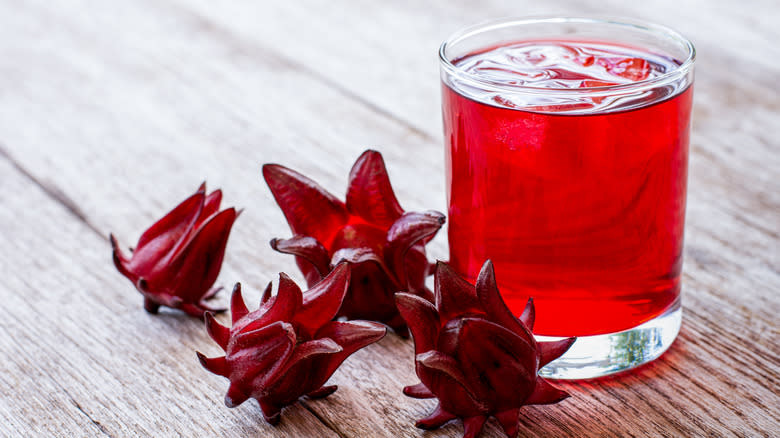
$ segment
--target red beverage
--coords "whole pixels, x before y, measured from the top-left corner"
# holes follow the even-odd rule
[[[473,280],[486,259],[493,259],[503,297],[516,315],[521,313],[529,296],[534,298],[537,314],[535,333],[550,336],[584,336],[611,333],[633,328],[664,313],[679,301],[686,191],[689,130],[692,90],[689,82],[668,83],[638,91],[618,88],[652,80],[679,67],[680,62],[667,56],[620,45],[586,41],[539,40],[512,43],[475,51],[451,62],[460,70],[501,87],[485,90],[457,78],[446,80],[442,90],[446,155],[450,255],[453,266]],[[513,87],[566,90],[579,89],[584,93],[564,98],[545,92],[502,93],[500,88]]]

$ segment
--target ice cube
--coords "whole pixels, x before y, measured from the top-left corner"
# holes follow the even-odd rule
[[[647,78],[651,71],[650,65],[645,59],[637,58],[613,57],[602,57],[597,60],[597,63],[605,68],[610,74],[624,78],[634,82],[643,80]]]

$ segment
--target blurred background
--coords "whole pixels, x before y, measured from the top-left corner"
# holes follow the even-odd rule
[[[736,207],[756,213],[752,218],[766,228],[775,228],[774,213],[751,204],[739,191],[765,188],[777,175],[777,142],[764,127],[776,126],[780,46],[771,42],[780,39],[778,6],[772,1],[663,0],[642,2],[558,0],[550,1],[385,1],[381,2],[329,1],[260,2],[188,0],[113,2],[79,0],[45,1],[26,0],[3,5],[0,71],[0,152],[57,190],[70,195],[98,229],[121,223],[137,206],[128,201],[100,215],[91,215],[107,197],[117,196],[110,184],[91,184],[75,193],[59,184],[77,184],[88,173],[94,181],[124,180],[119,190],[146,191],[159,188],[161,173],[169,186],[180,188],[170,199],[179,199],[183,190],[205,178],[228,189],[233,182],[252,179],[252,199],[271,200],[259,182],[259,163],[280,160],[320,181],[338,175],[338,185],[329,188],[339,194],[350,162],[367,146],[380,148],[389,160],[391,174],[399,175],[393,159],[414,155],[420,169],[420,178],[393,178],[403,204],[408,209],[444,208],[437,48],[446,37],[463,26],[502,16],[589,14],[638,18],[670,26],[692,40],[698,49],[694,118],[691,193],[699,193],[706,183],[712,193],[729,194]],[[722,168],[737,155],[747,172]],[[334,154],[295,154],[309,148],[338,151]],[[278,215],[259,225],[281,226]],[[172,201],[149,200],[158,209]],[[695,197],[688,216],[698,214]]]

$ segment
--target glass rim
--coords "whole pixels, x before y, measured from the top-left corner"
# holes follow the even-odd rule
[[[486,87],[491,91],[515,93],[548,95],[552,94],[565,95],[608,95],[617,92],[651,89],[671,83],[684,76],[693,67],[696,57],[696,51],[692,42],[676,31],[666,26],[635,19],[615,17],[588,17],[531,16],[527,17],[513,17],[487,20],[461,29],[452,34],[441,44],[438,52],[440,65],[447,73],[456,77],[460,80],[482,87]],[[522,25],[546,23],[552,24],[571,23],[600,24],[630,28],[674,40],[684,46],[688,56],[674,69],[659,76],[631,83],[582,88],[548,88],[523,85],[509,85],[497,82],[468,73],[451,62],[447,57],[445,51],[451,46],[472,36],[488,31]]]

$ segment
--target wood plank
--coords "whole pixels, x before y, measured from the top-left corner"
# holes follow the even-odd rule
[[[206,0],[174,0],[177,4],[226,29],[236,37],[243,38],[270,49],[278,49],[281,55],[299,64],[311,74],[346,90],[437,138],[440,133],[439,96],[437,51],[439,44],[457,29],[489,19],[512,16],[556,15],[567,16],[584,14],[633,17],[665,24],[678,30],[694,41],[699,49],[698,63],[701,71],[726,77],[735,76],[751,81],[759,80],[768,91],[772,90],[772,78],[780,69],[777,61],[780,50],[770,42],[780,37],[780,30],[771,24],[776,22],[780,13],[771,0],[744,2],[741,8],[727,2],[665,0],[643,3],[609,0],[593,3],[574,0],[518,1],[489,0],[478,2],[437,0],[426,2],[424,7],[413,1],[384,2],[369,7],[349,1],[325,3],[309,0],[269,4],[229,2],[216,9]]]
[[[401,203],[412,209],[443,208],[440,146],[428,127],[420,130],[383,115],[358,95],[351,99],[280,55],[209,20],[150,3],[91,8],[85,16],[72,14],[79,4],[55,5],[29,2],[20,8],[0,44],[3,51],[18,50],[22,58],[0,60],[0,71],[20,87],[0,93],[0,139],[6,152],[44,185],[70,199],[101,234],[113,229],[126,243],[203,178],[224,187],[229,201],[248,208],[234,230],[221,283],[243,280],[255,292],[278,270],[294,273],[292,260],[274,253],[264,244],[269,237],[287,234],[285,223],[259,179],[259,162],[280,161],[306,172],[340,194],[350,164],[366,144],[382,144]],[[680,340],[662,361],[622,378],[569,385],[576,396],[558,407],[526,409],[523,420],[528,436],[573,435],[613,436],[638,431],[648,435],[760,435],[779,428],[776,389],[778,385],[777,315],[777,236],[772,237],[772,221],[776,214],[771,167],[747,168],[766,156],[757,126],[739,126],[730,138],[747,142],[742,155],[714,151],[708,161],[693,163],[684,301],[688,312]],[[173,393],[166,395],[140,393],[114,401],[112,413],[97,421],[121,431],[180,433],[155,422],[118,429],[117,423],[136,416],[137,405],[151,398],[186,419],[178,388],[194,375],[208,383],[191,384],[191,389],[212,404],[193,428],[216,420],[226,433],[236,420],[249,427],[262,427],[257,410],[242,406],[243,419],[219,405],[225,381],[202,373],[188,358],[192,350],[210,346],[201,329],[171,314],[157,319],[141,313],[138,295],[109,266],[105,244],[95,241],[91,266],[105,266],[91,286],[105,293],[96,304],[94,295],[82,296],[106,314],[123,313],[123,324],[153,326],[127,346],[162,336],[164,343],[155,354],[167,351],[184,336],[186,352],[170,353],[169,360],[188,364],[174,373],[158,370],[152,375]],[[419,436],[410,424],[431,408],[430,402],[409,401],[399,394],[401,385],[413,382],[410,343],[391,337],[351,358],[332,379],[343,387],[330,398],[308,404],[319,416],[345,436]],[[133,368],[117,366],[100,374],[110,381],[131,373],[135,386],[149,377],[140,367],[156,358],[140,351]],[[740,200],[722,199],[729,187],[720,181],[723,168],[733,180],[755,184]],[[755,111],[756,123],[768,120],[774,110],[766,104]],[[96,354],[89,349],[71,360],[81,366]],[[461,426],[451,425],[435,436],[459,436]],[[704,90],[715,105],[725,101],[715,89]],[[444,257],[444,243],[438,238],[433,255]],[[284,423],[298,424],[299,411],[293,411]],[[133,349],[110,352],[126,360]],[[117,389],[100,381],[95,390]],[[87,408],[92,416],[100,407],[95,401]],[[102,323],[100,312],[88,324]],[[707,142],[726,132],[714,131]],[[86,270],[75,273],[90,277],[96,275]],[[738,110],[752,110],[742,101]],[[486,436],[498,430],[492,423]],[[31,240],[39,247],[47,240]]]
[[[25,166],[42,164],[50,170],[34,173],[37,180],[55,192],[62,192],[104,236],[111,229],[127,243],[160,214],[196,187],[205,174],[213,185],[223,185],[229,202],[248,207],[233,231],[221,284],[242,280],[248,287],[249,300],[259,298],[257,291],[281,269],[300,279],[291,258],[272,252],[267,244],[270,229],[287,236],[287,227],[258,176],[260,160],[286,161],[291,146],[299,144],[320,152],[315,156],[299,155],[302,160],[292,164],[335,186],[344,186],[350,163],[366,145],[388,137],[399,143],[394,153],[386,153],[387,158],[404,154],[406,144],[420,145],[417,138],[356,104],[338,107],[339,94],[325,89],[301,101],[301,106],[281,116],[274,115],[307,81],[282,64],[272,65],[272,55],[252,52],[242,55],[213,41],[214,35],[198,38],[200,22],[185,22],[183,35],[175,36],[176,48],[195,52],[185,60],[177,50],[157,51],[155,40],[143,35],[125,44],[135,47],[115,64],[99,65],[115,51],[90,33],[73,35],[71,29],[101,33],[107,28],[122,29],[109,21],[100,28],[62,24],[74,19],[65,7],[56,18],[46,5],[39,10],[29,10],[8,32],[21,40],[40,36],[38,51],[25,57],[26,73],[7,62],[1,67],[22,85],[21,92],[3,96],[2,115],[24,113],[32,117],[18,126],[9,123],[11,117],[1,117],[3,148]],[[223,407],[221,400],[226,389],[224,379],[206,374],[190,357],[195,348],[212,355],[217,351],[200,326],[171,314],[159,319],[145,315],[140,307],[140,296],[110,267],[106,242],[101,265],[107,277],[99,288],[110,298],[122,297],[122,312],[144,324],[157,323],[148,340],[161,336],[175,343],[181,336],[191,341],[170,354],[197,369],[175,370],[173,380],[156,375],[169,389],[195,375],[211,384],[192,384],[218,413],[225,410],[223,426],[238,414],[246,416],[235,429],[250,434],[238,426],[253,422],[263,431],[265,427],[255,406],[243,406],[235,413]],[[425,410],[417,406],[404,407],[399,385],[383,387],[370,379],[395,374],[406,383],[414,379],[411,364],[396,352],[388,358],[382,343],[363,360],[349,359],[344,376],[333,378],[342,387],[331,399],[311,404],[323,408],[332,404],[334,412],[355,422],[361,418],[350,411],[360,405],[363,412],[398,412],[399,416],[385,420],[402,436],[415,430],[408,425]],[[116,414],[131,419],[139,403],[154,405],[145,394],[133,390]],[[369,423],[355,424],[351,436],[389,436],[393,433]],[[176,435],[173,429],[145,430],[158,424],[135,424],[130,427],[143,435]],[[114,11],[101,18],[144,22],[137,15],[143,11]],[[175,70],[175,66],[208,59],[222,60],[203,70]],[[146,372],[114,362],[115,380],[127,372],[146,380]],[[342,393],[361,395],[364,399],[340,406],[335,402]],[[211,123],[201,124],[213,113],[222,119],[224,132],[213,131]],[[285,413],[283,424],[305,421],[297,408]],[[146,353],[115,349],[114,354],[125,359],[130,355],[153,360]],[[321,436],[287,430],[277,432],[283,436]],[[136,81],[135,77],[150,77],[161,73],[157,83]],[[361,128],[338,123],[345,118],[356,118]],[[310,131],[299,131],[296,119],[316,127]],[[422,179],[409,180],[396,186],[419,187]],[[172,410],[184,410],[181,401],[167,400]],[[279,90],[269,95],[262,83],[273,83]],[[179,322],[175,327],[164,328],[168,316]],[[328,107],[332,110],[326,120],[316,118]],[[427,180],[441,186],[437,171]],[[166,146],[189,144],[186,152]],[[166,32],[168,23],[159,23],[157,33]],[[55,100],[69,104],[69,109],[56,106]],[[209,132],[193,132],[193,126],[201,126]],[[203,421],[213,421],[213,415],[202,414]],[[77,81],[85,86],[76,88],[66,86]],[[251,128],[249,119],[264,122]],[[399,345],[399,339],[388,338],[390,345]],[[211,92],[202,84],[217,84]],[[40,127],[37,120],[48,120],[47,126]],[[84,357],[94,359],[92,352],[83,352]],[[223,96],[225,85],[234,90]],[[235,110],[221,112],[239,102]],[[46,73],[56,68],[56,77]],[[185,436],[190,428],[179,429]],[[224,428],[214,434],[226,435]],[[349,371],[356,362],[357,372]],[[5,39],[6,47],[15,41]]]
[[[0,255],[3,274],[0,278],[0,297],[6,309],[2,324],[0,343],[3,359],[0,363],[0,436],[207,436],[258,435],[279,437],[298,436],[337,437],[303,406],[292,407],[287,414],[297,419],[273,428],[264,423],[257,407],[247,405],[230,411],[222,403],[226,381],[204,372],[194,355],[195,348],[215,352],[199,321],[174,314],[154,318],[139,308],[140,296],[130,290],[110,265],[110,253],[106,242],[4,159],[0,159],[0,185],[6,195],[0,198],[0,227],[3,231],[3,250]]]
[[[775,85],[775,79],[780,72],[780,49],[772,42],[780,38],[780,29],[767,23],[780,21],[780,11],[768,1],[749,1],[750,7],[729,7],[726,2],[664,0],[647,3],[635,3],[616,0],[600,2],[596,5],[575,0],[531,1],[427,2],[424,8],[410,2],[384,2],[369,8],[349,2],[340,3],[342,7],[316,1],[280,2],[269,4],[233,2],[214,9],[207,0],[176,0],[185,8],[234,37],[276,52],[310,76],[361,100],[436,140],[440,139],[440,123],[437,49],[439,44],[457,29],[487,19],[505,16],[549,14],[575,15],[587,14],[634,17],[666,24],[680,31],[692,40],[698,47],[692,165],[691,192],[699,191],[712,194],[711,202],[725,204],[725,198],[731,200],[736,213],[750,211],[750,224],[769,230],[768,236],[776,238],[780,232],[776,212],[780,202],[776,171],[780,166],[780,154],[774,153],[779,143],[765,134],[780,126],[776,116],[780,103],[780,90]],[[757,10],[765,19],[755,20]],[[290,23],[307,23],[291,27]]]

